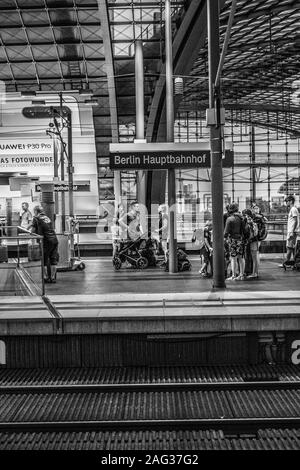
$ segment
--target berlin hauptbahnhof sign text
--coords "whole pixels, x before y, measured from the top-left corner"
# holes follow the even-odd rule
[[[205,149],[201,150],[194,149],[188,150],[186,148],[180,149],[180,144],[170,145],[170,148],[152,149],[160,144],[144,144],[148,146],[151,151],[143,150],[144,145],[137,145],[135,149],[133,144],[127,150],[128,144],[120,145],[115,144],[110,146],[110,168],[114,170],[122,170],[129,169],[136,170],[141,169],[150,170],[154,170],[158,169],[163,170],[173,168],[209,168],[211,165],[211,159],[210,150]],[[225,150],[225,157],[222,161],[224,167],[233,167],[233,151],[229,150]],[[117,151],[113,150],[117,147]],[[161,147],[165,145],[163,143]]]

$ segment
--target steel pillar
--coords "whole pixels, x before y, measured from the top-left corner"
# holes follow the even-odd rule
[[[215,84],[220,57],[219,34],[219,2],[215,0],[207,0],[208,45],[209,86],[209,107],[215,109],[216,121],[216,125],[210,125],[210,132],[211,166],[211,185],[212,207],[213,237],[213,287],[218,288],[225,288],[224,252],[223,219],[223,183],[222,160],[222,130],[220,122],[220,86],[215,87]]]
[[[173,86],[173,65],[172,42],[171,6],[170,0],[165,0],[165,38],[166,60],[166,126],[167,142],[174,142],[174,109]],[[168,195],[169,217],[169,273],[175,273],[178,271],[177,260],[177,238],[176,215],[176,182],[175,169],[168,169]]]

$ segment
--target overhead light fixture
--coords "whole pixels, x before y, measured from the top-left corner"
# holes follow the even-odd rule
[[[80,89],[79,92],[80,95],[88,95],[92,96],[93,94],[93,90],[87,88],[85,89]]]
[[[42,105],[46,105],[46,102],[43,100],[33,100],[32,103],[32,105],[36,105],[37,106]]]
[[[98,100],[94,99],[90,99],[92,100],[85,100],[84,103],[86,105],[94,106],[98,106],[99,105]]]
[[[36,96],[36,91],[21,91],[21,96]]]

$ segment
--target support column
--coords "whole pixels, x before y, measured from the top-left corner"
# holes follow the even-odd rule
[[[207,0],[208,45],[209,84],[209,107],[215,109],[216,119],[216,125],[210,125],[210,132],[211,166],[211,185],[212,207],[213,237],[213,286],[216,288],[225,288],[224,256],[223,197],[222,147],[222,131],[220,121],[220,102],[221,98],[220,93],[220,84],[215,88],[215,83],[220,56],[219,35],[219,2],[215,0]]]
[[[136,40],[135,45],[135,86],[136,108],[136,139],[140,140],[144,140],[145,136],[144,125],[144,73],[143,50],[143,45],[141,40]],[[144,233],[147,229],[146,210],[146,171],[141,170],[137,172],[137,199],[140,205],[141,217],[141,223]]]
[[[53,143],[53,149],[54,169],[54,181],[60,180],[59,179],[58,174],[59,176],[58,169],[58,145],[57,138],[54,138]],[[58,196],[58,192],[55,192],[54,196],[55,198],[55,215],[57,215],[59,211]]]
[[[74,203],[73,182],[73,176],[74,172],[73,161],[72,135],[72,113],[73,112],[69,111],[68,116],[68,169],[68,174],[69,196],[69,218],[73,218],[74,216]]]
[[[173,65],[172,42],[171,6],[170,0],[165,0],[165,39],[166,61],[166,120],[167,142],[174,142],[174,109],[173,86]],[[175,273],[178,271],[177,258],[177,238],[176,215],[176,180],[175,169],[168,169],[168,195],[169,217],[169,273]]]
[[[255,156],[256,152],[255,145],[255,127],[251,125],[251,188],[252,202],[256,201],[256,173],[255,160],[256,160]]]
[[[64,233],[66,229],[66,220],[65,199],[65,194],[62,190],[61,195],[61,229],[62,233]],[[61,181],[65,181],[65,174],[64,155],[64,150],[63,143],[64,142],[60,141],[60,151]],[[63,110],[63,100],[62,93],[60,93],[60,116],[62,116]],[[63,129],[63,119],[61,119],[61,133]]]

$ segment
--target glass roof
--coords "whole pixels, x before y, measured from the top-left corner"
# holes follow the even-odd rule
[[[132,126],[135,120],[134,84],[134,44],[136,39],[142,39],[144,46],[145,94],[145,119],[157,104],[153,100],[164,62],[164,0],[0,0],[0,58],[1,68],[0,79],[5,81],[9,91],[77,89],[87,87],[92,89],[100,105],[94,109],[96,137],[111,139],[111,112],[117,112],[118,124]],[[299,28],[300,20],[300,4],[298,0],[238,0],[228,52],[225,62],[222,83],[224,102],[228,118],[241,121],[262,123],[269,126],[287,128],[292,133],[300,132],[299,109],[292,102],[292,81],[300,77],[300,64],[299,60],[300,44]],[[198,52],[193,67],[184,76],[184,94],[177,111],[191,111],[204,112],[208,105],[207,62],[207,44],[194,44]],[[203,13],[205,0],[172,0],[173,31],[174,37],[185,27],[183,20],[193,6],[198,6],[197,15]],[[221,0],[221,45],[224,38],[230,8],[231,0]],[[113,74],[107,76],[107,45],[111,50]],[[109,24],[110,37],[104,34],[105,20],[100,4],[105,8]],[[110,96],[112,84],[116,95],[115,111]],[[202,30],[206,28],[205,14],[203,15]]]

